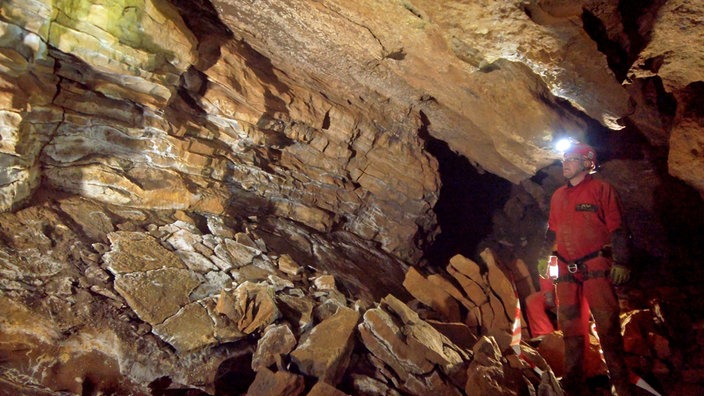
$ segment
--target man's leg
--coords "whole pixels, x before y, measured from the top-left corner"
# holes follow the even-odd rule
[[[547,313],[546,308],[544,291],[541,291],[530,294],[526,299],[526,313],[531,334],[532,337],[537,337],[552,333],[554,330],[554,326]]]
[[[565,346],[564,365],[564,371],[562,385],[564,390],[568,396],[576,396],[589,394],[586,389],[586,384],[584,372],[584,362],[585,340],[585,336],[567,336],[563,338]]]
[[[585,329],[584,321],[588,319],[582,318],[582,287],[581,283],[571,282],[559,282],[556,288],[558,303],[558,321],[560,329],[563,330],[565,347],[564,354],[564,363],[563,386],[568,396],[574,396],[583,394],[586,390],[584,371],[585,337],[584,331]]]
[[[620,311],[617,298],[610,282],[607,278],[599,278],[586,281],[584,285],[584,291],[590,305],[592,314],[594,318],[600,342],[609,372],[609,376],[618,396],[629,396],[633,394],[630,382],[628,369],[625,363],[620,320],[619,315]]]

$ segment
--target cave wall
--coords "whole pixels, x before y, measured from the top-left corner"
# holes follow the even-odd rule
[[[518,184],[557,158],[550,145],[555,138],[567,134],[584,138],[589,129],[584,117],[616,131],[628,123],[641,127],[653,143],[666,146],[670,173],[701,190],[701,116],[697,104],[700,93],[697,5],[675,2],[617,6],[607,2],[451,3],[309,2],[172,2],[152,0],[136,2],[2,2],[2,48],[2,210],[16,210],[42,185],[132,207],[185,209],[214,213],[235,210],[290,218],[323,233],[340,229],[380,244],[382,249],[412,264],[437,232],[434,208],[441,184],[436,159],[426,151],[421,129],[466,158],[476,167]],[[606,43],[631,62],[622,84],[625,67],[611,68]],[[673,52],[668,43],[685,38],[695,41]]]

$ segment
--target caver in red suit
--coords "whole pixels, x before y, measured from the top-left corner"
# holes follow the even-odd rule
[[[541,275],[539,279],[540,286],[540,290],[533,293],[526,297],[526,312],[530,331],[532,337],[537,338],[547,335],[555,331],[554,325],[547,312],[547,310],[555,308],[555,287],[551,278],[545,278]]]
[[[555,234],[559,273],[556,283],[556,291],[558,303],[558,324],[564,335],[565,347],[565,367],[563,384],[568,395],[579,395],[586,391],[584,372],[584,354],[588,316],[583,301],[587,302],[594,318],[612,383],[619,396],[632,395],[627,368],[623,359],[623,347],[619,315],[619,305],[613,285],[627,281],[631,272],[625,267],[628,257],[625,228],[622,224],[621,205],[615,189],[609,184],[590,175],[596,167],[596,154],[590,146],[580,144],[565,153],[563,161],[563,175],[568,181],[567,185],[559,188],[551,198],[548,229]],[[608,246],[613,247],[613,258],[608,253]]]
[[[526,311],[531,337],[539,339],[555,331],[555,326],[547,311],[556,312],[557,303],[554,280],[546,276],[541,275],[539,279],[540,290],[533,293],[526,297]],[[588,303],[583,298],[581,304],[583,313],[581,318],[589,318],[590,314]],[[590,322],[587,320],[582,323],[583,329],[583,334],[588,338]]]
[[[558,302],[555,296],[555,286],[552,279],[540,277],[539,281],[541,290],[535,292],[526,297],[526,311],[530,332],[532,337],[539,340],[556,330],[553,322],[547,312],[550,311],[555,312]],[[583,311],[581,318],[590,318],[590,311],[587,301],[583,297],[581,305]],[[582,334],[585,334],[585,343],[590,332],[590,322],[587,320],[582,323],[583,329]]]

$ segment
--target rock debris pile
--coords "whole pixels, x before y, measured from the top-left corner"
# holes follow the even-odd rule
[[[524,394],[561,395],[555,375],[560,373],[560,332],[553,333],[536,349],[522,341],[519,356],[511,346],[517,299],[532,287],[526,276],[514,275],[487,248],[478,262],[456,255],[443,271],[409,268],[402,283],[409,294],[397,296],[390,292],[377,300],[358,298],[340,281],[344,276],[317,269],[320,263],[299,261],[260,228],[264,219],[231,219],[194,213],[133,210],[96,203],[77,197],[60,197],[2,216],[0,255],[3,316],[0,327],[3,340],[0,389],[39,394],[123,394],[206,394],[309,395],[360,394],[376,395],[427,394],[517,395]],[[687,355],[679,351],[669,335],[680,333],[669,323],[667,306],[658,306],[656,310],[633,310],[623,318],[631,367],[653,378],[671,376],[673,368],[683,368],[684,382],[694,386],[703,365],[684,366]],[[595,364],[591,374],[604,377],[603,366]]]

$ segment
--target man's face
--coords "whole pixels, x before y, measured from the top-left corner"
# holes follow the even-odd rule
[[[563,169],[563,175],[566,179],[570,180],[577,176],[582,172],[586,172],[586,167],[585,162],[587,161],[583,159],[581,155],[577,154],[566,154],[562,161]]]

